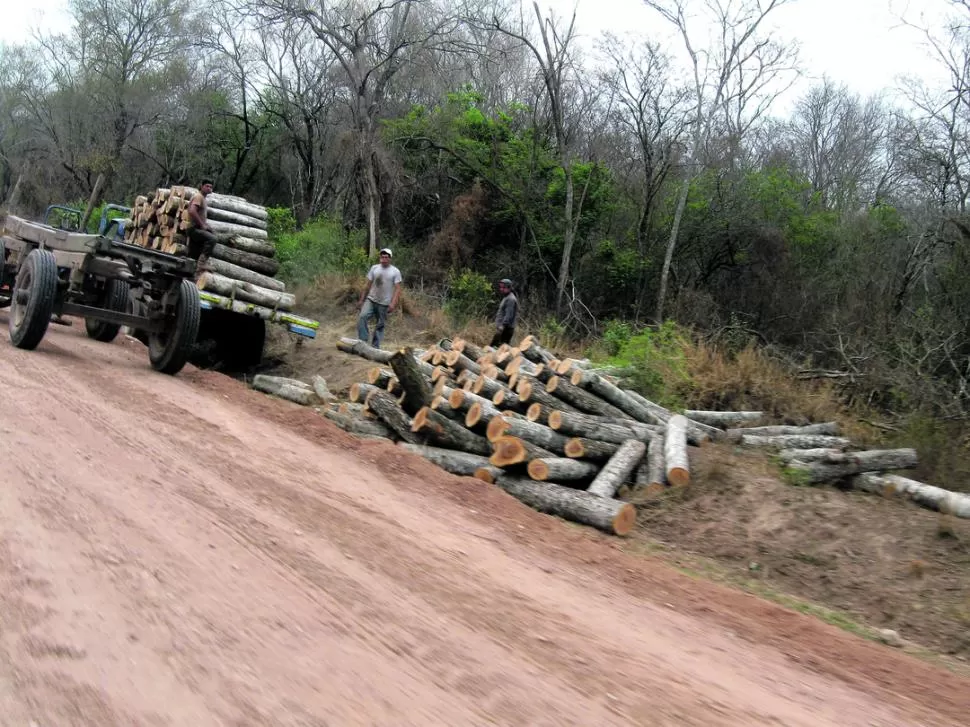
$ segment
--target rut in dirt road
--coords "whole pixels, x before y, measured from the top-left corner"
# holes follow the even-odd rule
[[[21,352],[0,339],[0,451],[4,476],[0,508],[0,724],[81,725],[760,725],[875,725],[958,724],[962,708],[953,677],[940,672],[925,689],[936,689],[941,716],[932,718],[930,697],[911,706],[800,666],[773,648],[753,643],[719,624],[677,612],[676,593],[637,597],[601,571],[531,544],[576,538],[576,529],[527,510],[508,497],[416,464],[428,481],[388,471],[386,462],[405,456],[386,443],[359,443],[320,419],[327,441],[304,437],[277,419],[308,413],[266,399],[275,416],[254,416],[253,395],[223,376],[189,371],[173,379],[150,371],[143,347],[129,341],[104,346],[85,339],[77,327],[52,330],[36,352]],[[595,534],[580,532],[590,549],[612,552]],[[518,523],[550,523],[538,535]]]

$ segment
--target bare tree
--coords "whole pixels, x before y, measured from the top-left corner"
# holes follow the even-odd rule
[[[686,0],[644,0],[645,4],[656,11],[675,28],[683,43],[693,75],[694,107],[686,169],[676,207],[661,273],[655,317],[657,323],[662,320],[670,270],[691,183],[698,172],[698,162],[719,121],[723,123],[723,130],[734,137],[734,143],[739,144],[743,135],[784,89],[778,86],[794,68],[796,48],[777,45],[769,35],[762,35],[762,26],[770,13],[793,0],[704,0],[705,15],[703,21],[715,24],[718,35],[709,48],[698,47],[688,7],[699,3]]]

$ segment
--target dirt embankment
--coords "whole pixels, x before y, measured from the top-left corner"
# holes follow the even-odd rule
[[[0,709],[6,723],[71,725],[206,724],[443,724],[862,725],[961,724],[970,708],[966,681],[813,620],[737,592],[687,578],[654,561],[624,554],[619,542],[535,513],[490,486],[445,474],[388,444],[355,441],[308,410],[267,399],[218,374],[188,371],[172,379],[152,373],[139,344],[93,344],[75,330],[55,329],[36,352],[20,352],[0,342],[0,444],[7,483],[0,491]]]

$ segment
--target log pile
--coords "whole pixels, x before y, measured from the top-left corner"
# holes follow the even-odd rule
[[[294,295],[286,292],[283,282],[274,277],[279,269],[274,242],[268,238],[267,226],[268,214],[266,208],[236,196],[213,193],[206,198],[208,224],[219,239],[208,259],[201,264],[196,282],[205,300],[217,306],[273,321],[279,312],[291,311],[295,304]],[[185,255],[188,249],[187,231],[190,227],[188,207],[197,190],[183,185],[169,188],[159,188],[151,195],[137,196],[125,229],[125,242],[176,255]]]

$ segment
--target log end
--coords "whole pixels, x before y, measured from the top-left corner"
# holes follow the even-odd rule
[[[564,453],[567,457],[574,458],[582,458],[586,453],[584,445],[581,438],[575,437],[569,439],[564,446]]]
[[[650,482],[644,489],[644,493],[648,496],[652,497],[657,496],[665,492],[666,488],[665,484],[660,482]]]
[[[465,399],[465,391],[462,389],[455,388],[449,396],[448,402],[452,408],[457,409],[462,407]]]
[[[559,388],[560,378],[559,376],[553,376],[547,381],[546,386],[546,392],[552,394]]]
[[[634,529],[636,522],[636,509],[631,503],[626,503],[618,510],[611,523],[614,534],[621,536],[627,535]]]
[[[667,474],[667,479],[671,486],[676,487],[686,487],[690,482],[690,475],[689,470],[679,467],[671,467]]]
[[[517,464],[520,464],[527,461],[528,455],[527,451],[521,440],[516,437],[507,436],[503,436],[492,443],[493,453],[490,457],[489,460],[492,465],[502,468]]]
[[[547,424],[550,428],[554,430],[559,430],[562,425],[562,414],[559,410],[555,410],[549,413]]]
[[[481,420],[482,414],[482,407],[480,402],[476,402],[471,405],[466,413],[465,420],[465,426],[470,429],[478,425]]]
[[[479,467],[473,472],[473,477],[489,484],[494,484],[496,479],[494,475],[491,467]]]
[[[573,372],[570,378],[571,384],[578,386],[582,383],[582,370],[578,369]]]
[[[571,359],[566,359],[559,362],[555,368],[557,374],[561,375],[565,375],[569,373],[571,368],[573,364]]]
[[[549,474],[549,468],[548,464],[540,459],[536,459],[529,462],[527,470],[530,478],[539,481],[544,481],[548,480]]]
[[[488,424],[486,431],[486,436],[489,441],[493,442],[504,436],[510,425],[508,421],[502,416],[494,416]],[[477,402],[472,408],[478,407],[480,416],[481,405]],[[469,417],[473,410],[469,409]]]
[[[522,401],[526,401],[532,397],[532,382],[527,379],[523,379],[517,383],[516,391]]]
[[[361,401],[361,387],[359,383],[355,383],[351,385],[349,392],[349,398],[351,402],[357,403]]]
[[[536,422],[541,422],[543,411],[543,406],[537,402],[528,407],[526,416],[529,421]]]

